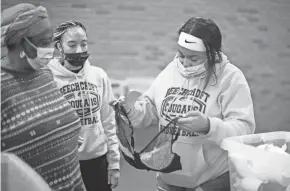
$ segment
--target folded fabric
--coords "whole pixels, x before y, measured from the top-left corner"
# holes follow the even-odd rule
[[[32,37],[39,34],[51,26],[50,21],[49,23],[48,17],[47,10],[41,6],[37,7],[31,4],[25,3],[20,4],[16,5],[7,9],[3,10],[1,14],[1,47],[14,44],[20,40],[25,37]]]

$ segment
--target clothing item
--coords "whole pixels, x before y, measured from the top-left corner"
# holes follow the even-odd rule
[[[48,18],[47,10],[43,6],[35,7],[34,5],[26,3],[21,3],[6,9],[1,12],[1,47],[13,44],[25,37],[31,37],[35,36],[39,34],[51,26],[50,22]]]
[[[54,52],[54,48],[45,47],[47,48],[39,47],[37,47],[26,38],[24,38],[28,43],[31,47],[35,48],[36,52],[37,50],[37,55],[36,57],[32,59],[27,56],[23,50],[22,53],[26,58],[30,66],[35,70],[37,70],[47,65],[49,62],[53,57]]]
[[[203,63],[198,65],[185,68],[181,62],[180,61],[179,57],[175,57],[177,58],[175,59],[177,64],[177,67],[179,71],[184,77],[189,78],[196,76],[198,76],[206,72],[206,67],[205,67],[207,60]]]
[[[125,108],[118,103],[113,104],[116,115],[116,120],[118,128],[117,134],[119,141],[119,146],[124,158],[129,164],[137,169],[141,170],[154,171],[168,173],[179,170],[181,170],[180,156],[172,152],[172,145],[177,139],[179,135],[169,135],[164,132],[171,124],[176,125],[178,118],[173,119],[166,127],[161,130],[150,140],[148,144],[144,145],[144,146],[139,152],[135,150],[134,128],[131,124],[130,120],[127,115]]]
[[[76,67],[81,66],[83,67],[84,64],[90,55],[86,50],[85,52],[75,53],[64,53],[65,57],[65,61],[66,59],[71,65]]]
[[[42,177],[54,191],[85,191],[79,166],[78,149],[78,138],[81,126],[79,118],[74,110],[67,101],[61,94],[54,81],[51,71],[47,68],[42,69],[28,73],[13,71],[2,66],[1,69],[1,151],[12,153],[23,160],[42,176]]]
[[[128,114],[133,126],[139,128],[151,126],[154,124],[159,124],[159,129],[163,129],[171,119],[183,115],[189,111],[196,110],[208,116],[210,124],[210,131],[205,135],[181,130],[172,126],[165,132],[169,134],[180,134],[178,138],[173,145],[173,152],[181,157],[182,170],[169,173],[159,173],[165,183],[180,187],[191,188],[195,188],[203,183],[228,171],[227,153],[220,148],[220,144],[223,139],[227,137],[249,134],[254,133],[255,125],[253,106],[250,90],[245,77],[241,71],[235,66],[229,63],[227,58],[224,54],[221,61],[215,64],[216,78],[213,76],[205,89],[206,77],[207,73],[203,73],[190,77],[184,77],[179,71],[176,58],[160,73],[151,86],[148,91],[144,93],[144,99],[135,103],[135,107]]]
[[[110,81],[105,71],[98,67],[92,66],[87,60],[84,65],[83,69],[77,73],[74,73],[64,67],[59,60],[55,59],[48,64],[53,74],[61,93],[66,97],[69,102],[76,111],[81,119],[82,125],[80,136],[80,139],[82,143],[79,149],[80,160],[87,160],[96,158],[102,156],[108,152],[107,157],[109,169],[119,169],[120,156],[116,131],[115,114],[113,109],[108,103],[114,99]]]
[[[111,185],[108,184],[108,165],[106,157],[106,155],[93,159],[80,161],[80,165],[82,177],[87,190],[88,191],[111,191]]]
[[[231,191],[230,186],[230,177],[229,172],[227,172],[215,178],[204,183],[198,187],[196,188],[187,188],[175,186],[168,184],[165,183],[160,176],[157,175],[157,183],[156,190],[159,191],[201,191]]]

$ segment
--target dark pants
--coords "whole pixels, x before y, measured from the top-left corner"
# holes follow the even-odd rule
[[[229,172],[227,172],[214,179],[204,183],[200,186],[201,189],[205,191],[230,191],[230,176]]]
[[[229,172],[227,172],[214,179],[204,183],[197,188],[186,188],[170,185],[166,184],[161,178],[159,175],[157,178],[157,191],[230,191],[230,183]]]
[[[108,165],[106,155],[94,159],[88,160],[84,160],[80,161],[80,167],[83,181],[87,190],[88,191],[111,191],[110,185],[108,183],[108,169],[107,171]]]

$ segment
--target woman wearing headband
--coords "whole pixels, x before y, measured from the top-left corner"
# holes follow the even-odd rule
[[[9,50],[7,54],[1,61],[1,151],[15,154],[33,168],[48,184],[55,191],[84,191],[85,189],[81,176],[78,160],[78,137],[81,127],[80,120],[76,113],[59,91],[53,79],[52,73],[46,66],[48,62],[53,56],[52,28],[45,7],[36,7],[31,4],[19,4],[2,11],[1,32],[1,47],[5,47]]]
[[[81,119],[82,125],[79,142],[80,142],[79,152],[81,173],[85,184],[88,191],[108,191],[118,185],[120,156],[116,132],[114,112],[108,103],[113,99],[113,95],[110,81],[105,71],[98,67],[92,66],[88,60],[88,46],[87,31],[84,25],[77,21],[66,21],[56,28],[54,35],[54,42],[55,46],[61,53],[63,59],[55,59],[50,62],[49,66],[59,87],[61,92],[75,109]]]
[[[125,107],[131,120],[133,126],[140,127],[147,127],[153,124],[159,124],[160,129],[164,128],[169,121],[176,117],[182,117],[178,122],[178,128],[173,127],[164,131],[170,134],[180,134],[173,146],[173,152],[177,153],[181,158],[182,170],[170,173],[158,173],[157,180],[157,191],[173,191],[199,190],[210,191],[217,190],[230,191],[227,157],[227,153],[220,148],[221,140],[227,137],[254,133],[255,128],[255,124],[252,99],[249,87],[243,72],[228,61],[227,56],[223,54],[221,49],[222,39],[221,33],[217,25],[212,20],[194,17],[190,19],[183,25],[179,31],[179,37],[177,45],[177,53],[173,60],[157,77],[149,89],[144,94],[143,100],[137,102],[130,107],[131,104],[123,98],[118,99]]]

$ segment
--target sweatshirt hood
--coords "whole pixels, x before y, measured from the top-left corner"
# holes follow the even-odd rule
[[[91,64],[90,63],[88,60],[85,63],[83,68],[77,73],[75,73],[67,69],[61,64],[61,61],[62,60],[54,58],[56,59],[51,60],[48,65],[51,69],[56,77],[63,78],[74,78],[72,79],[79,78],[84,78],[86,73],[87,73]]]

